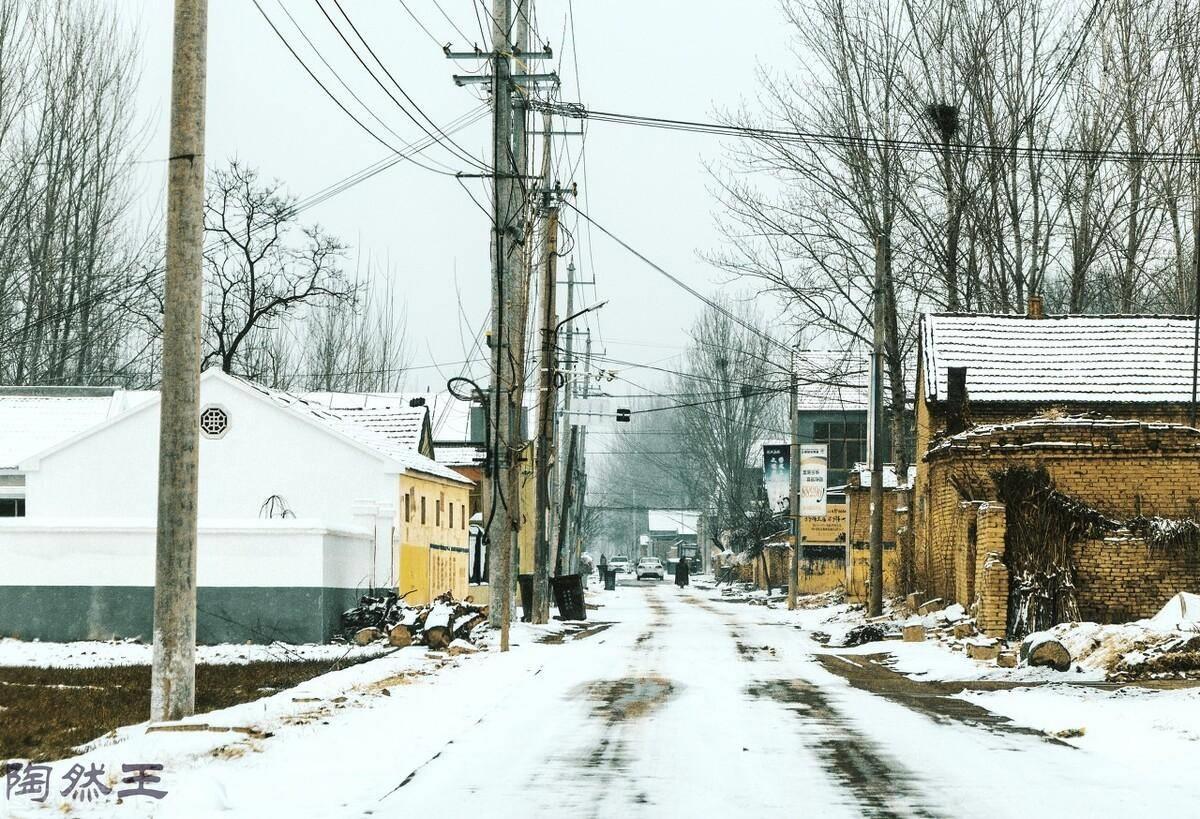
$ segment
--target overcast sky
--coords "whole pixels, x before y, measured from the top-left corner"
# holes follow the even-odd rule
[[[541,0],[535,22],[556,53],[550,67],[563,78],[563,97],[601,110],[702,120],[755,96],[757,65],[787,65],[786,32],[775,0],[718,3],[705,0],[574,0],[579,73],[576,78],[566,0]],[[455,180],[403,163],[302,214],[351,243],[355,257],[389,267],[407,306],[412,364],[460,362],[489,305],[488,222]],[[334,105],[279,42],[250,0],[211,0],[210,5],[207,144],[209,166],[237,157],[304,197],[384,157],[388,152]],[[703,162],[719,159],[721,146],[713,137],[598,123],[590,126],[586,145],[587,177],[574,175],[594,219],[698,289],[712,291],[723,276],[696,256],[715,245],[713,200]],[[579,290],[579,302],[610,301],[597,318],[609,357],[672,367],[700,303],[596,231],[589,249],[588,234],[563,214],[576,239],[575,262],[581,279],[597,279],[596,291]],[[343,7],[408,94],[438,123],[447,123],[481,105],[477,92],[454,86],[450,75],[476,68],[470,61],[452,63],[407,14],[400,0],[342,0]],[[168,0],[126,0],[116,5],[139,32],[143,57],[140,109],[149,127],[144,159],[167,156],[172,5]],[[407,141],[424,136],[358,64],[313,1],[286,0],[286,9],[324,57],[387,126]],[[361,111],[315,55],[277,0],[259,2],[306,61],[357,114]],[[467,44],[432,0],[404,0],[439,43]],[[470,0],[438,0],[459,30],[486,48]],[[488,119],[455,137],[468,151],[490,162]],[[165,195],[164,165],[146,164],[146,208],[160,208]],[[408,387],[437,389],[462,367],[414,369]],[[425,154],[461,171],[468,167],[437,146]],[[626,373],[635,383],[656,383],[654,375],[631,370]],[[377,121],[361,114],[373,130],[398,145]],[[486,204],[485,182],[475,180],[470,190]],[[573,139],[571,158],[578,154],[580,139]],[[324,4],[340,23],[332,0]],[[617,382],[611,392],[633,391]]]

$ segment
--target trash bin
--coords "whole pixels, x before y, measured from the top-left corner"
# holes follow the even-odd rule
[[[579,621],[587,619],[582,576],[577,574],[572,574],[552,578],[551,583],[557,608],[561,619],[569,621]]]
[[[605,568],[604,573],[604,586],[605,590],[615,590],[617,582],[617,570]]]
[[[533,584],[534,576],[531,574],[518,574],[520,599],[522,610],[521,622],[531,622],[532,616],[533,594]]]

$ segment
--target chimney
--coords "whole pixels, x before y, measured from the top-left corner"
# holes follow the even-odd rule
[[[1028,299],[1027,313],[1026,317],[1030,319],[1045,319],[1043,297],[1032,294]]]
[[[947,394],[946,433],[952,435],[964,431],[968,426],[968,400],[966,383],[967,367],[947,367]]]

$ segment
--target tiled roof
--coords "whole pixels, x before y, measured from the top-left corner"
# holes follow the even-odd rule
[[[31,388],[9,387],[0,391],[0,469],[15,469],[22,461],[69,439],[128,409],[155,398],[158,393],[105,388],[88,389],[70,388]]]
[[[478,466],[483,463],[485,456],[483,445],[470,443],[456,444],[439,443],[435,445],[435,458],[438,463],[448,466]]]
[[[1173,316],[1048,316],[1040,320],[1013,315],[927,314],[922,317],[921,338],[925,393],[928,400],[946,400],[948,368],[965,366],[967,394],[969,401],[1035,402],[1067,401],[1107,403],[1180,402],[1191,401],[1194,333],[1193,318]]]
[[[349,393],[313,392],[303,394],[303,398],[321,405],[333,411],[373,413],[381,415],[393,411],[402,413],[419,411],[410,405],[415,400],[423,402],[424,408],[429,414],[433,441],[467,441],[470,437],[470,403],[458,399],[448,392],[400,393]]]

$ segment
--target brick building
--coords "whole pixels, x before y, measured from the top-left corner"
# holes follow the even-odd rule
[[[1024,631],[1021,591],[1048,582],[1063,591],[1065,610],[1082,619],[1118,621],[1151,615],[1175,592],[1200,588],[1196,548],[1154,548],[1137,526],[1167,526],[1194,519],[1200,490],[1200,433],[1186,425],[1191,409],[1194,324],[1191,318],[1148,316],[1044,316],[1034,299],[1026,316],[928,314],[922,318],[916,392],[917,473],[914,490],[914,575],[920,591],[975,607],[988,633]],[[1035,572],[1029,569],[1030,552],[1021,532],[1033,508],[1064,532],[1059,555]],[[1005,487],[1021,476],[1046,482],[1029,490],[1041,499],[1014,512],[999,501]],[[1008,577],[1014,564],[1021,566],[1021,577]]]

